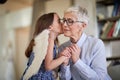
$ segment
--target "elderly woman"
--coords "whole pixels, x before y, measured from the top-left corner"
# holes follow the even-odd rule
[[[60,55],[71,56],[69,60],[63,61],[65,62],[61,65],[60,76],[61,80],[110,80],[112,79],[108,76],[106,62],[105,48],[103,43],[100,39],[94,38],[90,36],[87,35],[83,32],[86,27],[88,26],[88,22],[89,18],[88,17],[88,13],[86,9],[79,6],[77,7],[72,7],[66,10],[64,14],[64,17],[61,21],[63,25],[63,29],[64,35],[70,38],[70,41],[67,42],[60,46],[59,51],[62,51]]]

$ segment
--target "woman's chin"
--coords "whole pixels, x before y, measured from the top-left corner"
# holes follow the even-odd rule
[[[64,36],[69,37],[71,35],[67,34],[64,34]]]

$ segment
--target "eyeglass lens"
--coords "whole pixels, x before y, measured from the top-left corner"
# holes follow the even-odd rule
[[[75,21],[70,18],[67,19],[63,18],[64,19],[60,19],[60,22],[64,24],[66,22],[67,25],[70,26],[74,24],[72,23],[79,22],[84,23],[81,21]]]
[[[67,25],[70,26],[75,22],[73,20],[69,18],[67,19],[63,18],[62,20],[61,18],[61,21],[64,25],[65,21]]]

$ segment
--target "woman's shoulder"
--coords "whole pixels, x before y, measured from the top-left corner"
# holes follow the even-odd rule
[[[98,49],[103,48],[105,47],[103,41],[100,39],[92,36],[88,36],[86,41],[85,44],[88,45],[90,46],[88,47],[90,47],[94,50]]]
[[[88,43],[92,45],[94,49],[95,48],[98,48],[105,47],[104,42],[100,39],[95,37],[89,36],[88,37]]]
[[[103,44],[103,41],[100,39],[93,36],[89,36],[87,37],[89,42],[95,44],[99,44],[97,43],[102,44]]]

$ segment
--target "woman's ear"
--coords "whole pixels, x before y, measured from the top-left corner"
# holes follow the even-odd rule
[[[82,23],[81,27],[79,24],[79,30],[82,31],[86,28],[87,24],[86,26],[86,23]]]
[[[87,24],[85,23],[83,23],[83,28],[86,28]]]

